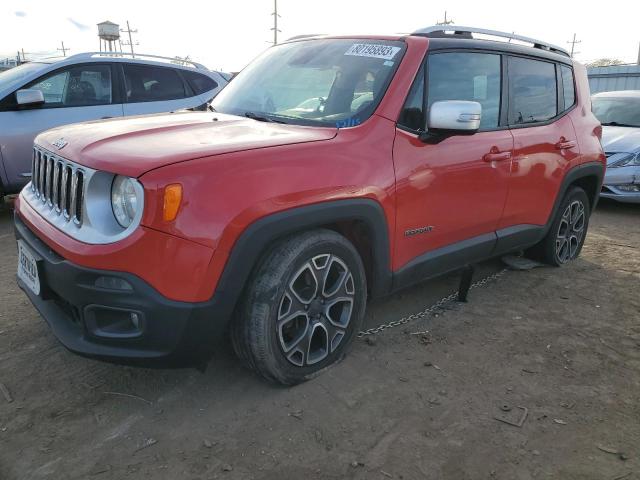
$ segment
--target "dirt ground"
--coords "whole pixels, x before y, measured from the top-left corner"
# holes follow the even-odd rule
[[[640,479],[640,207],[602,203],[592,218],[591,229],[581,258],[566,268],[539,268],[524,272],[510,271],[496,281],[472,291],[468,304],[454,304],[438,315],[385,332],[368,341],[359,339],[347,359],[313,381],[291,389],[268,385],[239,366],[224,342],[206,370],[149,370],[113,365],[78,357],[61,347],[15,282],[16,251],[9,210],[0,211],[0,380],[13,398],[10,403],[0,391],[0,479],[287,479],[592,479]],[[451,291],[458,279],[447,276],[370,305],[366,325],[373,326],[419,311]],[[482,264],[478,277],[502,269],[498,261]],[[523,413],[522,406],[529,412],[520,428],[500,421],[495,417],[517,422]]]

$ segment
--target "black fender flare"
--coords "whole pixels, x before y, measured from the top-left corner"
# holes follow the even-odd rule
[[[387,220],[381,205],[373,199],[346,199],[324,202],[295,208],[275,213],[259,219],[248,226],[234,244],[214,294],[214,299],[223,303],[231,314],[255,266],[264,252],[278,239],[299,232],[343,221],[361,221],[367,227],[367,233],[370,237],[373,256],[371,287],[372,296],[382,296],[390,290],[392,277],[391,266],[391,255]]]
[[[591,213],[594,211],[598,201],[605,173],[605,167],[603,163],[599,162],[588,162],[572,168],[566,173],[558,193],[556,197],[552,211],[546,224],[544,230],[545,235],[551,227],[556,216],[561,203],[570,187],[577,181],[582,178],[591,177],[596,177],[597,181],[596,187],[593,198],[590,198],[592,207]]]

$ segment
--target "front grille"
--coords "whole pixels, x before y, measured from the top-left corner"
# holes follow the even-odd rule
[[[67,221],[72,221],[78,226],[82,225],[83,218],[82,209],[84,196],[85,174],[84,170],[73,163],[35,147],[33,151],[31,188],[36,197],[40,200],[42,206],[46,206]]]

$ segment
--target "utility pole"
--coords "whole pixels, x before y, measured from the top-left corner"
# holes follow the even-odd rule
[[[274,0],[274,11],[272,14],[274,18],[274,27],[270,29],[274,32],[273,46],[278,44],[278,32],[282,32],[278,28],[278,18],[280,18],[280,16],[278,13],[278,9],[277,0]]]
[[[639,42],[638,55],[637,63],[640,67],[640,44]]]
[[[440,22],[436,22],[436,25],[442,25],[446,26],[447,25],[453,24],[455,22],[451,19],[448,19],[447,16],[447,11],[445,11],[444,17],[444,21]]]
[[[120,31],[128,34],[129,40],[128,42],[122,42],[122,45],[129,45],[131,49],[131,53],[133,58],[135,58],[134,47],[134,43],[132,40],[132,33],[138,33],[138,29],[132,30],[130,27],[128,19],[127,22],[127,29],[121,29]],[[139,45],[138,41],[137,43],[136,41],[135,45]]]
[[[71,50],[70,48],[66,48],[64,44],[64,41],[62,41],[61,44],[61,48],[56,49],[59,51],[62,51],[64,57],[66,57],[66,54],[67,50]]]
[[[583,41],[579,40],[576,40],[576,35],[574,32],[573,39],[573,40],[566,42],[571,44],[571,52],[570,54],[571,58],[574,58],[574,54],[575,55],[581,52],[579,52],[575,51],[575,45],[580,43]]]

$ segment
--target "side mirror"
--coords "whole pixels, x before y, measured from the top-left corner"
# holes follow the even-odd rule
[[[43,95],[42,91],[35,89],[24,89],[16,91],[16,103],[20,106],[35,106],[40,105],[45,103],[44,95]]]
[[[421,139],[427,143],[437,143],[450,136],[459,135],[471,135],[475,133],[479,130],[481,121],[482,107],[480,103],[472,101],[448,100],[434,102],[429,109],[427,121],[427,131],[421,135]]]

